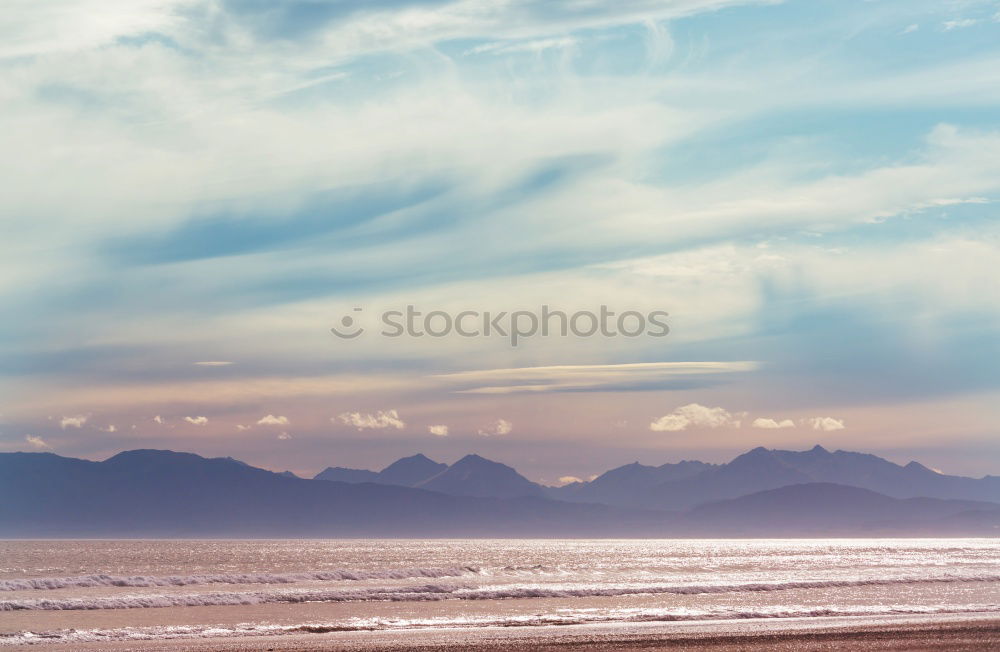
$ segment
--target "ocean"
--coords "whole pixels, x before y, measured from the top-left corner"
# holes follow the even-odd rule
[[[0,542],[0,646],[58,643],[269,637],[328,632],[413,632],[431,629],[474,630],[503,627],[553,628],[571,624],[731,621],[832,617],[883,618],[899,614],[1000,614],[1000,539],[705,540],[61,540]]]

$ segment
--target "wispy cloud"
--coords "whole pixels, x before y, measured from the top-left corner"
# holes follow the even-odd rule
[[[979,19],[967,18],[952,20],[943,22],[943,27],[945,31],[952,31],[952,30],[965,28],[973,26],[981,22]]]
[[[693,362],[665,362],[589,365],[565,365],[477,370],[440,375],[435,378],[460,387],[456,391],[463,393],[494,394],[612,389],[619,386],[635,389],[644,386],[655,386],[671,380],[751,371],[757,367],[757,363],[749,361],[709,361]]]
[[[513,425],[510,421],[500,418],[478,429],[478,435],[486,437],[507,435],[513,431]]]
[[[229,361],[199,361],[194,363],[195,365],[200,366],[215,367],[228,366],[234,364],[233,362]]]
[[[41,437],[32,435],[25,435],[25,442],[31,446],[36,449],[43,450],[51,450],[52,446],[45,442]]]

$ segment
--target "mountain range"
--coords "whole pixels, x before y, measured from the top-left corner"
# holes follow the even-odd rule
[[[652,467],[636,463],[612,469],[591,481],[550,488],[530,481],[511,467],[471,454],[448,466],[420,455],[403,458],[379,471],[330,467],[311,480],[265,470],[228,458],[205,458],[194,454],[151,450],[126,451],[100,462],[63,457],[50,453],[0,453],[0,537],[357,537],[362,536],[477,537],[552,536],[567,537],[911,535],[1000,535],[1000,477],[974,478],[944,475],[914,462],[901,466],[872,455],[842,451],[830,452],[818,446],[804,452],[754,449],[718,466],[692,460]]]
[[[548,487],[532,482],[508,466],[471,454],[450,466],[435,462],[422,455],[400,459],[380,472],[341,468],[327,469],[314,477],[320,479],[387,484],[424,488],[456,495],[504,497],[543,496],[560,501],[594,503],[641,509],[682,510],[701,504],[797,484],[826,483],[858,487],[896,498],[930,497],[1000,503],[1000,476],[973,478],[942,474],[916,462],[899,465],[874,455],[840,450],[833,452],[817,445],[806,451],[775,450],[757,447],[722,465],[689,460],[647,467],[637,462],[612,469],[587,482],[576,482],[560,487]],[[415,471],[404,481],[390,471],[399,465]]]

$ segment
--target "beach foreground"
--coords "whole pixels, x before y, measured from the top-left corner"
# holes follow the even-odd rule
[[[816,618],[722,622],[631,624],[627,626],[581,625],[540,629],[530,627],[490,628],[474,630],[426,630],[411,632],[349,632],[307,633],[271,638],[248,638],[216,640],[137,641],[75,645],[76,650],[107,650],[111,652],[175,652],[183,649],[201,652],[294,652],[400,650],[445,651],[460,650],[537,650],[566,651],[685,649],[708,650],[979,650],[1000,649],[1000,617],[986,614],[979,616],[888,617],[875,622],[857,618]],[[46,649],[61,650],[63,646],[56,644]]]

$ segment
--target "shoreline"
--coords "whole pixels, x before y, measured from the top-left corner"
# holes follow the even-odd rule
[[[430,652],[537,650],[566,652],[612,650],[691,649],[724,651],[747,650],[979,650],[1000,648],[1000,617],[995,614],[956,614],[952,615],[879,617],[876,621],[858,617],[824,617],[722,621],[551,626],[546,628],[520,627],[469,629],[431,629],[403,632],[396,631],[348,632],[288,634],[277,637],[243,637],[219,639],[186,639],[89,643],[73,645],[73,650],[107,650],[111,652],[175,652],[181,650],[199,652],[312,652],[329,651],[418,650]],[[59,643],[41,644],[40,649],[65,650],[67,646]]]

